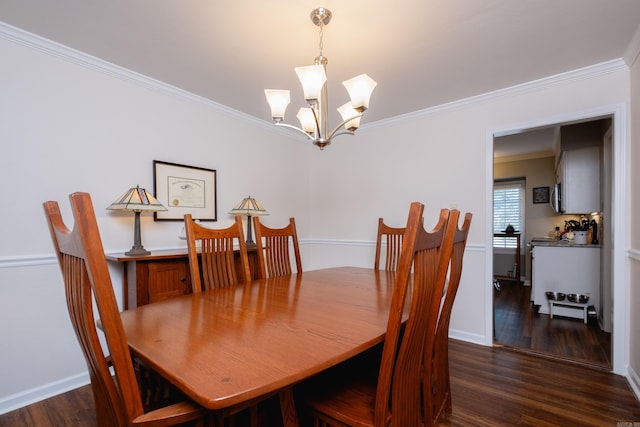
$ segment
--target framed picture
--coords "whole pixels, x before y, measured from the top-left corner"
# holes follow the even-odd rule
[[[166,207],[168,211],[154,212],[154,221],[168,220],[173,221],[183,221],[185,214],[189,213],[196,219],[208,221],[217,221],[216,176],[216,170],[190,166],[154,160],[154,187],[155,197]]]
[[[533,202],[534,204],[545,203],[549,203],[550,198],[549,187],[537,187],[533,188]]]

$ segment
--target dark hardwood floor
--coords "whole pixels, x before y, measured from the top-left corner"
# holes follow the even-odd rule
[[[85,386],[73,390],[10,412],[0,416],[0,426],[5,427],[64,427],[97,426],[94,402],[90,386]]]
[[[530,302],[530,286],[524,286],[517,282],[509,281],[500,281],[500,291],[494,290],[494,340],[497,345],[502,345],[515,350],[533,352],[544,356],[561,358],[603,369],[611,370],[611,334],[602,331],[595,320],[589,320],[588,325],[579,319],[554,316],[552,320],[549,315],[537,313]]]
[[[450,339],[450,366],[453,409],[452,414],[444,419],[440,425],[457,427],[482,426],[618,426],[640,424],[640,405],[625,378],[602,370],[595,369],[579,364],[543,358],[520,352],[508,351],[499,347],[487,347]],[[0,416],[0,426],[49,427],[96,426],[92,397],[89,385]],[[236,427],[242,427],[243,423],[236,423]]]
[[[453,409],[452,415],[441,425],[456,426],[615,426],[640,423],[640,404],[624,377],[576,363],[539,357],[531,354],[509,351],[497,347],[491,348],[450,340],[450,367]]]

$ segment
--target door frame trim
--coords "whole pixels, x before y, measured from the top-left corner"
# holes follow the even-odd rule
[[[623,231],[628,228],[629,208],[628,204],[629,144],[628,109],[627,104],[621,103],[525,122],[515,123],[487,129],[485,138],[486,158],[486,171],[485,192],[487,199],[485,217],[485,240],[487,247],[491,247],[493,232],[492,220],[493,216],[492,196],[493,182],[493,157],[494,139],[497,135],[536,128],[611,116],[613,133],[612,174],[612,218],[613,232],[611,238],[613,251],[612,256],[612,269],[613,317],[612,346],[612,372],[626,377],[629,360],[629,312],[628,301],[629,287],[626,250],[629,244],[628,237]],[[485,259],[485,331],[486,345],[493,346],[493,258],[487,255]]]

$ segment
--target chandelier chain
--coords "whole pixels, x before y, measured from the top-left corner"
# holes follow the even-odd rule
[[[320,25],[319,36],[319,56],[322,57],[323,55],[323,31],[324,25]]]

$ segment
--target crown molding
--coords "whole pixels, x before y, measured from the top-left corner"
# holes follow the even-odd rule
[[[627,63],[621,58],[619,58],[590,66],[505,88],[475,96],[466,98],[435,106],[391,118],[370,123],[365,127],[369,130],[382,126],[388,126],[392,124],[399,124],[403,122],[410,121],[448,112],[462,109],[473,105],[485,103],[501,98],[516,96],[538,91],[550,87],[574,81],[581,81],[590,79],[622,70],[629,70]]]
[[[640,58],[640,24],[635,32],[633,37],[626,50],[624,55],[624,59],[626,63],[631,68],[635,62]]]
[[[134,84],[144,88],[167,94],[208,108],[220,113],[240,120],[252,122],[269,130],[273,128],[272,124],[201,96],[192,93],[163,82],[106,61],[99,58],[77,50],[2,22],[0,22],[0,38],[41,52],[63,60]]]
[[[505,163],[510,162],[530,160],[537,159],[541,158],[554,157],[555,153],[551,149],[546,151],[541,151],[530,153],[521,154],[512,156],[504,157],[494,157],[494,164]]]

